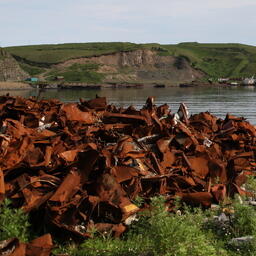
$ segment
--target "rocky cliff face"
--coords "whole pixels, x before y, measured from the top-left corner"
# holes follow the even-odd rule
[[[8,53],[1,48],[0,49],[0,81],[18,81],[26,79],[26,78],[30,76],[24,71],[22,70],[16,60]]]
[[[54,68],[63,69],[75,63],[83,64],[88,63],[95,63],[100,64],[100,68],[99,72],[104,73],[106,82],[134,82],[157,83],[174,83],[189,82],[194,80],[203,76],[203,73],[191,67],[187,60],[181,57],[167,56],[160,56],[154,51],[144,49],[146,50],[139,50],[128,52],[123,52],[95,57],[81,58],[73,59],[57,65]]]

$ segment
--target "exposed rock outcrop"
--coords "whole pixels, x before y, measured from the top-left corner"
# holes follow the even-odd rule
[[[105,80],[108,82],[116,81],[131,82],[139,82],[152,83],[157,82],[172,83],[189,82],[201,77],[204,75],[201,71],[194,69],[186,59],[181,57],[167,56],[160,56],[154,51],[146,49],[142,49],[140,50],[126,52],[122,52],[94,57],[88,57],[72,59],[56,65],[54,67],[58,69],[63,69],[77,63],[81,64],[90,63],[96,63],[101,65],[99,71],[100,72],[105,74]]]
[[[5,49],[0,48],[0,81],[20,81],[30,76],[24,71],[23,71],[15,59],[8,53],[4,50]]]

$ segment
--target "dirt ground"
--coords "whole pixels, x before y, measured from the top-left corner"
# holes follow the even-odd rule
[[[23,89],[31,89],[31,86],[28,84],[21,82],[0,82],[0,90],[6,89],[10,90]]]

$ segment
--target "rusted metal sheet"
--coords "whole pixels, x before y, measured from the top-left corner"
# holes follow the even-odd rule
[[[24,99],[20,97],[0,96],[0,201],[7,197],[13,201],[13,206],[21,207],[28,212],[40,211],[48,225],[66,235],[84,238],[90,237],[89,230],[93,227],[101,232],[110,231],[116,236],[120,236],[125,230],[130,218],[140,210],[131,201],[138,196],[148,199],[153,196],[161,194],[170,197],[180,196],[185,202],[206,207],[224,200],[227,195],[231,196],[235,193],[248,194],[240,187],[245,183],[247,175],[255,175],[256,163],[255,158],[256,146],[256,128],[243,119],[228,115],[223,121],[207,112],[189,116],[188,108],[182,103],[177,113],[172,113],[167,105],[156,106],[151,96],[141,110],[130,107],[125,109],[106,104],[106,98],[98,98],[88,101],[82,100],[78,103],[65,104],[55,100],[43,100],[39,101],[34,98]],[[25,246],[21,244],[16,247],[22,254],[26,250],[27,256],[35,250],[35,243],[39,242],[39,248],[43,248],[43,252],[38,251],[36,255],[49,255],[52,244],[49,237],[45,237]]]
[[[70,104],[63,105],[61,109],[62,112],[64,112],[66,119],[72,121],[76,121],[83,122],[87,124],[92,124],[96,121],[96,117],[94,116],[92,112],[82,111],[78,108],[77,104],[73,103],[68,103]]]
[[[5,192],[5,185],[3,172],[4,171],[0,170],[0,199],[4,196]]]
[[[53,248],[53,244],[51,235],[50,234],[46,234],[46,235],[41,236],[26,244],[21,242],[16,238],[8,239],[9,240],[0,241],[0,255],[11,256],[50,256]]]

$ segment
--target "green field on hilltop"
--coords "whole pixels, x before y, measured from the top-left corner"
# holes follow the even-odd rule
[[[17,56],[28,61],[28,62],[41,64],[39,63],[52,64],[59,63],[65,61],[69,59],[82,57],[99,56],[105,54],[109,54],[118,52],[123,51],[128,51],[140,49],[141,45],[131,43],[119,42],[114,42],[112,43],[76,43],[58,44],[40,45],[22,46],[8,47],[6,48],[12,55]]]
[[[209,77],[215,78],[220,77],[246,77],[254,75],[256,72],[256,47],[242,44],[202,44],[194,42],[190,43],[182,43],[174,45],[163,45],[154,43],[150,44],[136,44],[124,42],[114,42],[110,43],[85,43],[41,45],[23,46],[8,47],[4,48],[15,57],[19,62],[23,64],[22,68],[31,74],[37,74],[44,71],[36,68],[50,68],[52,64],[60,63],[70,59],[83,57],[98,56],[105,54],[109,54],[124,51],[131,51],[141,49],[148,49],[156,51],[159,56],[170,56],[183,57],[188,60],[193,67],[202,71]]]
[[[231,77],[252,76],[256,71],[256,47],[252,46],[245,45],[239,44],[210,44],[188,43],[183,43],[176,45],[163,45],[160,47],[168,51],[160,51],[160,55],[165,55],[184,56],[189,59],[192,66],[203,71],[208,75],[214,77],[223,77],[227,76]]]

